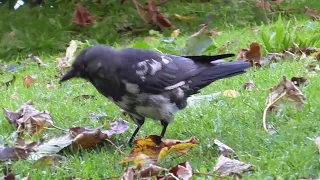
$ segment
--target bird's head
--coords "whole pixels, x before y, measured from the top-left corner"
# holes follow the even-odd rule
[[[69,80],[73,78],[80,78],[88,80],[98,71],[101,67],[103,63],[103,61],[106,61],[110,55],[112,50],[111,49],[104,46],[95,46],[86,49],[81,52],[80,53],[75,59],[69,71],[67,72],[60,78],[59,83]]]

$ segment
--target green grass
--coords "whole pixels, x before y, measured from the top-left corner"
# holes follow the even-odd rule
[[[262,116],[265,105],[265,100],[268,95],[270,88],[278,84],[284,75],[290,78],[294,76],[308,77],[305,67],[308,62],[284,61],[276,64],[275,68],[251,69],[246,74],[228,79],[219,80],[203,90],[200,94],[208,94],[233,89],[239,91],[241,96],[233,99],[221,96],[217,99],[209,103],[204,103],[196,109],[189,107],[177,114],[175,122],[169,126],[165,137],[172,139],[185,139],[195,136],[200,139],[200,145],[190,151],[190,156],[186,156],[176,159],[164,159],[159,165],[167,168],[171,168],[184,161],[189,161],[194,171],[213,173],[213,168],[220,153],[214,145],[214,139],[218,139],[233,148],[238,154],[241,161],[250,163],[257,167],[258,171],[244,175],[244,179],[298,179],[302,177],[320,177],[320,170],[319,158],[314,142],[309,139],[319,136],[319,104],[320,98],[319,93],[320,76],[309,78],[309,85],[301,89],[307,98],[307,103],[301,112],[288,109],[278,116],[273,114],[268,116],[268,120],[277,130],[279,134],[271,136],[262,129]],[[128,140],[135,127],[128,117],[123,117],[119,109],[96,91],[93,86],[82,80],[73,80],[62,85],[58,84],[58,75],[55,58],[63,55],[43,54],[40,58],[51,68],[40,68],[34,63],[27,61],[22,71],[16,74],[18,80],[7,90],[2,86],[0,97],[0,107],[15,110],[28,100],[32,100],[37,110],[48,110],[52,115],[55,125],[66,129],[77,126],[94,128],[110,122],[121,117],[130,122],[130,130],[124,134],[116,136],[115,144],[120,145]],[[13,171],[23,177],[30,173],[32,179],[63,179],[71,176],[81,178],[88,178],[97,179],[121,175],[127,167],[118,164],[124,157],[114,148],[105,147],[98,149],[89,149],[79,152],[65,154],[67,161],[55,172],[44,172],[35,169],[30,170],[32,162],[23,161],[13,162]],[[229,31],[224,31],[221,36],[213,37],[218,49],[228,42],[238,41],[237,45],[232,45],[229,52],[237,53],[243,48],[247,48],[251,42],[256,41],[262,44],[261,35],[251,33],[249,28],[238,29],[234,28]],[[161,134],[161,123],[147,120],[136,138],[143,138],[153,134]],[[4,143],[13,142],[9,137],[15,129],[0,115],[0,142]],[[22,82],[24,75],[38,74],[37,83],[30,89],[25,88]],[[187,34],[182,34],[174,45],[161,42],[158,46],[170,49],[174,47],[181,49],[186,41]],[[105,112],[109,117],[100,123],[91,121],[88,117],[89,113],[100,113]],[[251,92],[242,90],[243,83],[252,79],[257,87]],[[300,34],[305,35],[316,31],[307,27],[308,21],[295,22],[295,26],[305,25],[306,27]],[[73,97],[85,94],[94,95],[96,99],[82,100],[78,102],[72,101]],[[51,79],[56,86],[56,89],[47,89],[46,85]],[[61,131],[50,131],[46,130],[44,134],[59,134]],[[19,96],[18,100],[10,99],[13,94]],[[130,147],[126,147],[122,150],[127,153],[131,151]],[[313,22],[315,27],[320,27],[319,22]],[[133,45],[135,41],[131,41],[129,47]],[[208,53],[215,54],[217,50]],[[17,62],[23,59],[17,57]],[[194,179],[201,178],[197,175]]]

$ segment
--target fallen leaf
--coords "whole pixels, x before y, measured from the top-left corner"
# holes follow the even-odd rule
[[[35,83],[36,79],[36,78],[29,75],[28,75],[23,78],[23,82],[25,87],[29,88]]]
[[[171,34],[172,39],[173,38],[177,38],[179,36],[180,32],[180,31],[181,30],[178,29],[174,30]]]
[[[32,103],[33,102],[29,101],[28,102],[24,104],[15,112],[8,111],[7,109],[4,109],[4,115],[7,120],[16,127],[18,132],[25,132],[29,135],[40,134],[45,126],[57,128],[53,123],[51,116],[48,112],[45,111],[41,112],[32,107]]]
[[[184,180],[191,180],[193,175],[192,168],[189,162],[185,162],[183,163],[182,163],[171,169],[169,172],[173,173],[177,178]]]
[[[93,19],[94,19],[92,15],[80,4],[78,3],[75,9],[73,18],[72,22],[82,27],[89,26],[93,24]]]
[[[77,44],[75,40],[71,40],[67,49],[66,48],[66,53],[64,57],[60,58],[56,58],[57,63],[57,67],[59,71],[60,74],[64,74],[66,70],[71,67],[71,63],[75,57],[74,55],[77,49]]]
[[[255,85],[253,81],[251,80],[250,80],[244,84],[243,87],[245,90],[252,91],[255,87]]]
[[[318,16],[318,11],[315,9],[305,8],[305,14],[311,17],[312,17],[313,20],[319,20],[320,18],[319,14]]]
[[[187,17],[179,15],[180,14],[175,14],[175,15],[177,18],[178,19],[185,22],[189,23],[193,21],[196,17]]]
[[[11,38],[13,39],[17,36],[16,35],[14,31],[12,31],[7,35]]]
[[[148,10],[149,14],[151,17],[151,23],[157,25],[161,28],[171,28],[173,27],[170,21],[161,13],[160,12],[156,6],[153,0],[148,0]]]
[[[226,157],[228,157],[230,155],[236,155],[236,152],[231,148],[225,144],[221,142],[217,139],[215,139],[214,142],[217,147],[218,147],[222,154],[223,155]]]
[[[271,4],[269,2],[262,0],[257,0],[256,3],[256,7],[259,8],[263,8],[263,10],[267,12],[271,12],[272,10]]]
[[[239,97],[240,95],[240,93],[234,90],[226,90],[223,92],[223,96],[233,98]]]
[[[294,85],[291,81],[286,78],[286,76],[283,76],[283,78],[281,82],[277,85],[270,89],[270,93],[266,100],[266,107],[264,111],[263,118],[263,125],[264,129],[268,132],[269,131],[267,125],[266,118],[266,114],[272,110],[280,109],[285,105],[282,103],[286,103],[294,106],[297,110],[301,110],[306,102],[306,99],[304,95],[299,89],[298,87]]]
[[[223,177],[228,176],[235,174],[239,174],[246,171],[251,170],[253,166],[250,164],[245,163],[237,160],[233,160],[222,155],[220,155],[217,161],[216,165],[214,169]]]
[[[38,66],[47,66],[47,65],[43,63],[39,57],[35,56],[34,57],[31,53],[30,55],[29,53],[28,58],[29,59],[34,62],[38,64]]]
[[[142,162],[149,165],[151,163],[153,164],[161,160],[171,153],[176,152],[179,156],[187,153],[192,147],[196,146],[199,142],[198,138],[193,137],[189,139],[185,140],[165,139],[161,138],[160,136],[152,135],[148,137],[149,138],[136,140],[134,143],[135,147],[125,159],[121,162],[119,163],[125,163],[133,161],[138,157],[143,157]],[[143,156],[139,155],[143,154]]]
[[[221,33],[218,28],[214,28],[216,29],[211,30],[209,33],[211,37],[213,37],[221,34]]]
[[[113,122],[110,123],[110,125],[109,129],[105,130],[102,131],[102,133],[106,134],[108,136],[109,140],[113,135],[118,134],[122,134],[129,130],[129,123],[126,121],[120,118],[117,121]]]
[[[307,85],[308,82],[306,81],[308,80],[303,77],[292,77],[291,80],[293,83],[295,85],[299,87],[301,87],[302,85],[302,87]]]
[[[0,160],[1,162],[8,161],[17,161],[20,159],[26,160],[29,155],[29,152],[27,150],[19,148],[10,147],[7,145],[0,147]]]

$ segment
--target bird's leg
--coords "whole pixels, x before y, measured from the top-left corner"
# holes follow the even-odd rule
[[[141,127],[144,123],[144,118],[143,120],[139,120],[135,119],[130,115],[130,116],[135,123],[137,124],[137,128],[136,128],[128,142],[129,146],[132,147],[133,143],[133,141],[136,135]]]
[[[161,134],[162,139],[163,138],[165,134],[168,124],[169,123],[165,121],[161,121],[161,123],[163,127]]]

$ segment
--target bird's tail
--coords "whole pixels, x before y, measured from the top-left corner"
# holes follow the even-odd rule
[[[217,80],[231,77],[242,74],[246,72],[245,70],[251,67],[251,65],[249,62],[239,61],[231,61],[233,62],[224,63],[209,67],[207,69],[190,79],[191,81],[192,82],[188,85],[193,91],[194,92],[191,94],[198,93],[198,89],[199,90],[207,86],[213,82]]]

